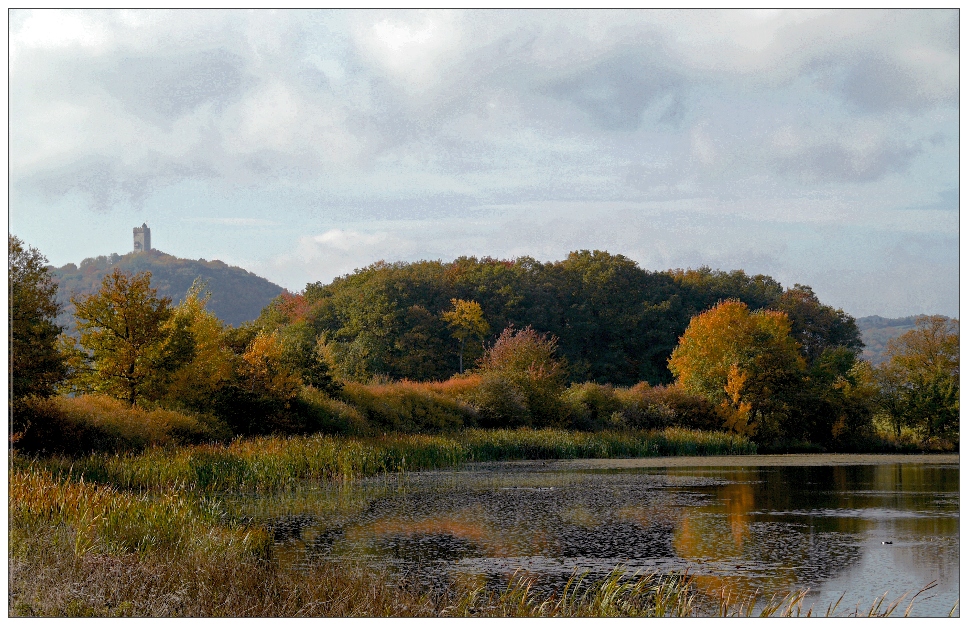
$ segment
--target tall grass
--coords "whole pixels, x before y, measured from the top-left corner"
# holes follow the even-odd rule
[[[283,437],[275,436],[240,439],[227,444],[210,444],[169,448],[152,448],[136,454],[98,453],[78,458],[51,456],[36,460],[14,455],[13,464],[37,463],[58,480],[73,479],[130,490],[176,489],[211,492],[231,490],[256,491],[276,490],[309,480],[340,481],[386,473],[454,467],[467,462],[542,459],[559,459],[693,455],[755,454],[756,446],[738,435],[673,429],[655,432],[619,432],[579,433],[561,430],[502,430],[492,431],[471,429],[448,435],[389,435],[365,439],[323,435]]]
[[[219,510],[200,505],[197,499],[175,490],[167,490],[162,493],[131,493],[109,486],[56,478],[49,472],[32,465],[11,470],[8,482],[8,515],[12,555],[16,545],[24,545],[23,538],[51,528],[65,530],[70,538],[69,545],[75,558],[90,552],[116,554],[162,550],[173,552],[204,552],[212,550],[240,555],[263,549],[269,540],[264,530],[219,527]]]
[[[358,409],[376,430],[412,433],[450,431],[475,423],[476,411],[468,404],[438,389],[447,387],[443,383],[432,384],[401,381],[392,383],[364,385],[352,382],[346,382],[340,394],[344,400]]]
[[[152,446],[181,445],[226,438],[231,436],[225,425],[211,418],[158,408],[148,409],[129,405],[116,399],[101,395],[83,395],[76,397],[56,396],[45,399],[34,399],[29,406],[29,424],[24,433],[19,433],[17,445],[20,450],[57,452],[124,451],[137,451]]]

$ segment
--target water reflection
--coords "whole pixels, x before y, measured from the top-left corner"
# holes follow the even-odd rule
[[[866,603],[886,592],[891,599],[938,579],[939,585],[928,598],[919,599],[913,614],[946,615],[958,598],[959,538],[959,469],[957,465],[904,464],[856,466],[647,468],[578,470],[544,463],[495,465],[459,471],[409,475],[400,482],[382,479],[331,492],[323,488],[293,495],[287,510],[284,498],[271,502],[248,500],[235,503],[250,516],[259,510],[276,537],[280,563],[304,568],[326,559],[350,559],[398,569],[433,586],[459,575],[482,575],[499,586],[519,567],[541,575],[543,587],[558,587],[576,569],[603,576],[620,564],[629,570],[691,571],[699,587],[742,597],[758,590],[767,595],[805,587],[813,589],[807,601],[822,610],[846,591],[843,606]]]

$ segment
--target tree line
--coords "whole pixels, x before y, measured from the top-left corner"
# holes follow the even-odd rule
[[[768,276],[700,269],[649,272],[619,254],[577,251],[561,262],[541,263],[527,257],[509,261],[463,257],[452,262],[378,263],[326,284],[312,283],[301,293],[279,295],[255,322],[228,327],[209,311],[203,284],[195,284],[178,304],[156,294],[149,271],[130,275],[118,268],[105,276],[98,292],[73,297],[75,336],[68,336],[56,324],[56,288],[42,255],[10,235],[8,249],[11,319],[11,421],[14,439],[38,416],[31,400],[59,394],[104,394],[134,406],[162,406],[213,417],[238,434],[342,429],[349,423],[416,430],[461,426],[560,426],[585,429],[674,425],[735,431],[763,443],[797,441],[837,447],[875,434],[878,419],[898,438],[908,430],[926,439],[956,440],[958,431],[958,321],[937,317],[920,317],[917,328],[890,343],[888,360],[876,369],[858,357],[863,346],[853,317],[820,302],[809,286],[785,288]]]

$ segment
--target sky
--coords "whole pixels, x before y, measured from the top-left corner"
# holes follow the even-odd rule
[[[959,315],[959,13],[952,9],[916,11],[276,11],[9,11],[9,229],[57,266],[99,255],[132,251],[132,227],[148,223],[154,248],[184,258],[221,259],[296,292],[376,262],[483,256],[559,260],[575,249],[598,249],[624,255],[650,271],[705,266],[771,275],[785,286],[809,284],[821,300],[856,316]]]

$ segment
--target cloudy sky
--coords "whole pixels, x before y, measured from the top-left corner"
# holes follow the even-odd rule
[[[218,259],[244,267],[294,291],[380,260],[453,259],[461,255],[561,259],[575,249],[602,249],[626,255],[648,269],[707,266],[769,274],[785,285],[810,284],[822,300],[855,315],[958,314],[958,123],[959,35],[957,10],[861,12],[771,11],[504,12],[250,11],[14,11],[9,14],[9,230],[40,250],[56,265],[131,249],[131,228],[147,221],[155,248],[181,257]]]

